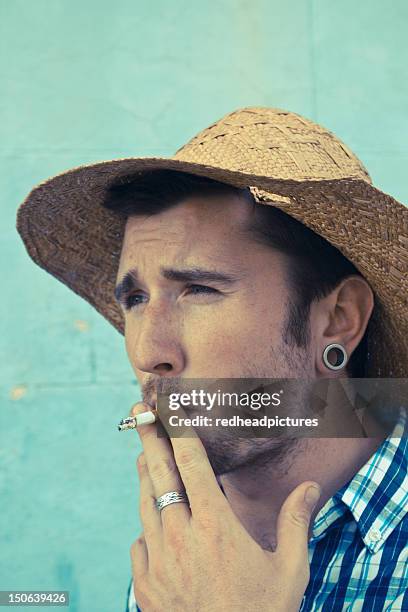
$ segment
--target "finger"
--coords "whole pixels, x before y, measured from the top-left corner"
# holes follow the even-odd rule
[[[143,447],[149,476],[153,490],[153,494],[156,499],[165,493],[172,491],[184,491],[184,486],[177,467],[170,441],[166,438],[158,437],[156,424],[148,424],[137,427],[137,430],[140,436]],[[171,526],[180,526],[190,521],[191,515],[188,503],[171,503],[160,511],[156,510],[161,516],[159,517],[164,528]],[[146,405],[142,404],[136,404],[133,410],[133,414],[137,414],[146,410]]]
[[[156,506],[155,495],[150,477],[148,471],[145,458],[142,452],[138,458],[137,462],[140,484],[140,516],[144,532],[144,537],[149,556],[153,556],[155,553],[159,553],[162,548],[162,523],[159,515],[159,511]]]
[[[277,526],[277,547],[276,552],[282,559],[287,567],[291,567],[294,571],[298,571],[300,567],[308,569],[308,532],[313,511],[320,497],[321,493],[319,485],[311,481],[303,483],[293,490],[283,504],[278,517]]]
[[[171,438],[171,442],[174,452],[174,456],[178,469],[189,499],[191,512],[193,518],[203,512],[207,512],[211,510],[213,514],[231,509],[225,497],[222,493],[204,447],[193,427],[186,427],[182,437],[177,437]],[[183,418],[185,414],[183,410],[179,408],[178,416]]]
[[[133,579],[135,584],[140,580],[147,574],[148,570],[148,553],[146,543],[143,534],[132,543],[130,550],[131,563]]]

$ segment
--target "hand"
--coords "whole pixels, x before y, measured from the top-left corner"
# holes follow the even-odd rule
[[[277,522],[277,549],[273,552],[265,551],[251,537],[234,514],[230,505],[221,491],[202,443],[192,428],[190,438],[158,438],[155,424],[138,427],[144,450],[137,461],[140,480],[140,511],[144,532],[131,546],[131,556],[135,598],[143,612],[190,612],[194,611],[231,612],[244,607],[260,611],[289,612],[298,610],[309,579],[309,568],[307,546],[310,517],[320,493],[317,483],[304,482],[291,493],[282,506]],[[154,500],[165,492],[185,489],[191,506],[185,503],[175,503],[165,507],[160,514]],[[143,404],[137,404],[132,414],[147,410]]]

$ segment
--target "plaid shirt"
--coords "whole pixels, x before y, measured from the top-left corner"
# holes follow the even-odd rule
[[[316,516],[309,545],[310,579],[300,610],[304,612],[334,612],[338,611],[357,612],[408,612],[408,477],[407,472],[408,450],[408,438],[404,436],[405,419],[403,416],[391,435],[387,438],[354,477],[331,498],[325,504]],[[132,581],[129,586],[127,612],[139,612],[140,608],[136,605]]]

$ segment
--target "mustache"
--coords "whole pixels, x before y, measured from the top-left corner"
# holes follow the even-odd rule
[[[159,393],[162,394],[179,393],[183,390],[182,379],[179,377],[173,377],[169,378],[163,377],[158,378],[156,377],[149,377],[142,382],[142,394],[143,402],[153,407],[154,407]]]

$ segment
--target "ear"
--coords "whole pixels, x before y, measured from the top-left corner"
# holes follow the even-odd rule
[[[318,376],[333,377],[343,374],[344,370],[332,371],[327,368],[323,361],[323,353],[327,345],[335,343],[341,344],[345,349],[349,359],[363,337],[374,307],[374,294],[369,284],[363,277],[356,275],[351,275],[342,280],[331,293],[313,305],[311,313],[311,321],[316,350],[315,361],[316,372]],[[329,359],[333,364],[335,355],[329,354]]]

